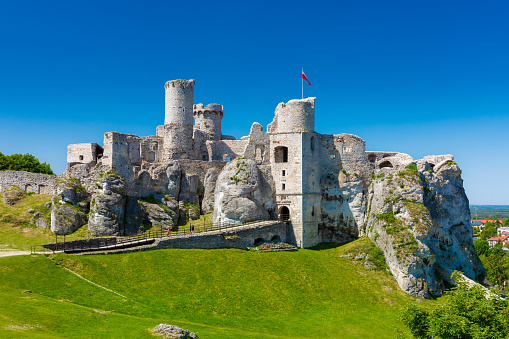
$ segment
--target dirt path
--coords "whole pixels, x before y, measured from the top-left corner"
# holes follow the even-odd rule
[[[21,255],[29,255],[30,251],[11,250],[1,249],[0,249],[0,257],[14,256]]]

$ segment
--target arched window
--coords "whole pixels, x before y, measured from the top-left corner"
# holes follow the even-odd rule
[[[368,158],[369,162],[373,162],[372,163],[376,162],[377,157],[376,154],[372,154],[374,153],[370,154],[369,153]]]
[[[315,148],[315,141],[314,137],[315,136],[311,137],[311,143],[310,147],[311,145],[311,148],[312,152]]]
[[[276,164],[277,163],[284,163],[288,162],[288,148],[284,146],[279,146],[274,149],[274,155]]]

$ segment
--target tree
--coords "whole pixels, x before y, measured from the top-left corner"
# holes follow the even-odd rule
[[[483,232],[481,234],[481,238],[484,239],[488,239],[497,235],[497,231],[495,226],[496,225],[490,222],[487,222]]]
[[[408,306],[401,314],[401,319],[405,325],[409,327],[412,334],[417,338],[461,338],[465,339],[476,338],[490,338],[499,339],[508,338],[509,328],[509,302],[495,297],[487,296],[485,290],[479,285],[469,287],[466,283],[461,281],[461,276],[455,273],[454,277],[457,282],[457,287],[445,293],[443,298],[445,302],[440,306],[433,308],[426,308],[415,305]]]
[[[50,167],[50,165],[46,163],[40,163],[39,159],[32,155],[27,153],[23,155],[19,154],[14,154],[6,156],[0,152],[0,170],[7,170],[24,171],[36,173],[54,174]]]
[[[475,249],[478,256],[485,255],[490,251],[490,249],[488,241],[484,239],[478,239],[473,242],[474,246]]]
[[[509,224],[509,218],[507,218],[503,220],[503,224],[504,226],[508,226]]]

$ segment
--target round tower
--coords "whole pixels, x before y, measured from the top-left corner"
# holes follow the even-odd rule
[[[314,120],[315,98],[313,97],[303,99],[297,99],[291,100],[286,103],[281,103],[276,107],[275,114],[276,128],[275,132],[283,133],[292,132],[314,132]]]
[[[193,104],[194,86],[195,82],[193,79],[189,80],[178,79],[166,82],[165,86],[165,119],[163,136],[164,140],[165,158],[172,159],[189,158],[192,153],[193,139]]]
[[[217,141],[221,140],[221,120],[223,116],[223,106],[218,104],[208,104],[206,107],[202,104],[194,105],[194,117],[195,121],[194,130],[196,134],[196,130],[200,132],[204,140],[213,140]]]

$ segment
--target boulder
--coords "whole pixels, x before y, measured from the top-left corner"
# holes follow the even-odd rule
[[[124,232],[124,219],[126,198],[125,195],[125,180],[117,175],[107,173],[96,182],[97,188],[92,196],[88,228],[93,236],[99,236],[118,235]]]
[[[25,195],[23,191],[17,187],[13,186],[8,190],[4,191],[3,195],[4,199],[4,203],[8,205],[13,205],[18,201],[24,198]]]
[[[156,328],[151,329],[151,331],[166,338],[185,339],[197,339],[198,337],[194,332],[190,332],[181,328],[177,326],[165,324],[160,324],[155,327]]]
[[[40,218],[36,219],[36,227],[41,227],[45,229],[46,229],[50,226],[49,225],[48,221],[44,218]]]
[[[86,224],[86,215],[73,206],[71,205],[63,205],[57,202],[53,207],[51,214],[51,231],[58,235],[67,235],[73,233],[81,227]],[[41,220],[43,218],[39,218],[37,221]]]
[[[202,212],[205,214],[212,212],[214,207],[214,195],[216,183],[219,174],[219,170],[216,168],[210,168],[206,173],[204,181],[204,192],[202,204]]]
[[[265,219],[269,218],[269,210],[275,210],[275,189],[272,182],[269,182],[259,169],[257,165],[254,161],[242,158],[238,158],[228,164],[219,175],[217,181],[215,191],[213,221],[215,223],[225,222],[239,224],[260,219]]]
[[[452,284],[451,275],[455,270],[462,271],[468,278],[481,281],[485,278],[485,271],[474,250],[470,222],[468,200],[463,189],[460,169],[454,162],[452,157],[442,160],[445,164],[430,164],[426,160],[412,161],[406,157],[402,160],[397,156],[382,159],[392,164],[375,171],[368,192],[369,203],[366,218],[366,233],[383,251],[390,270],[400,286],[407,293],[427,298],[440,295],[445,287],[445,283]]]

